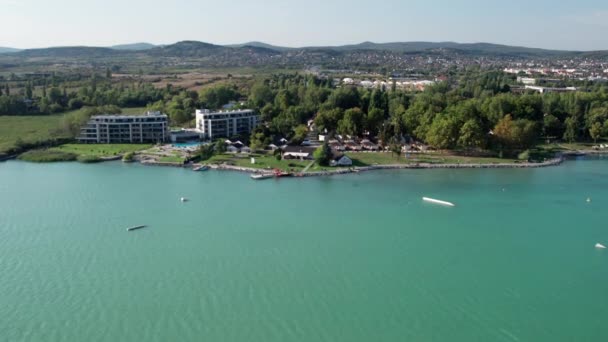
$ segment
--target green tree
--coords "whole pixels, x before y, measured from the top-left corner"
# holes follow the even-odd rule
[[[227,148],[226,143],[224,139],[217,139],[214,145],[214,150],[216,154],[221,154],[226,152],[227,150]]]
[[[307,126],[302,124],[294,128],[294,134],[292,138],[291,137],[291,142],[295,144],[300,144],[305,140],[307,136],[309,131]]]
[[[198,154],[202,161],[210,159],[213,156],[214,152],[214,145],[210,144],[201,144],[198,150]]]
[[[589,132],[591,137],[594,141],[594,143],[597,143],[597,140],[601,137],[602,131],[602,124],[598,122],[594,122],[589,130]]]
[[[567,141],[571,143],[575,141],[577,138],[578,126],[577,121],[576,119],[572,117],[568,117],[565,121],[565,130],[563,138]]]
[[[464,147],[471,148],[475,147],[480,148],[484,147],[485,143],[485,135],[483,129],[479,123],[475,119],[471,119],[466,121],[460,129],[460,135],[458,139],[458,144]]]
[[[397,158],[399,158],[401,154],[402,150],[402,146],[399,144],[395,142],[394,142],[389,145],[389,146],[392,156],[397,156]]]
[[[353,108],[345,111],[344,116],[338,123],[338,133],[354,136],[359,136],[362,134],[364,126],[364,113],[358,108]]]
[[[270,143],[271,141],[270,137],[267,136],[263,130],[256,130],[251,134],[250,141],[250,148],[254,151],[262,150],[266,148]]]
[[[377,135],[382,127],[381,127],[384,120],[384,110],[377,108],[373,108],[367,113],[366,124],[367,129],[372,135]]]
[[[454,117],[442,115],[435,118],[426,135],[426,142],[432,146],[439,149],[446,149],[455,147],[458,139],[459,131],[459,123]]]
[[[328,142],[324,142],[323,145],[319,146],[315,151],[313,155],[315,160],[319,165],[324,166],[328,166],[330,162],[332,157],[332,153],[331,149],[327,143]]]

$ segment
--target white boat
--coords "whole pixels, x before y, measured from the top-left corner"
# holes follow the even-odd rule
[[[598,249],[606,249],[607,247],[599,243],[594,246]]]
[[[273,178],[276,176],[273,174],[252,174],[251,177],[252,179],[257,180],[261,180],[266,179]]]
[[[436,204],[453,207],[456,205],[450,202],[434,199],[426,197],[423,197],[423,201],[431,203]]]
[[[180,200],[182,201],[180,202],[186,202],[189,200],[187,198],[183,197],[182,196]]]

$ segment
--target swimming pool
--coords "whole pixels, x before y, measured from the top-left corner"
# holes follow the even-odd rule
[[[197,147],[203,144],[204,143],[197,141],[193,141],[195,142],[176,143],[173,143],[172,146],[178,148],[182,148]]]

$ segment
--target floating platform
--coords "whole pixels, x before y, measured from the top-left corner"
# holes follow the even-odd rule
[[[266,179],[273,178],[276,176],[273,174],[252,174],[251,177],[252,179],[257,180],[261,180]]]
[[[440,200],[426,197],[423,197],[423,201],[430,203],[446,206],[453,207],[455,206],[455,204],[450,202]]]

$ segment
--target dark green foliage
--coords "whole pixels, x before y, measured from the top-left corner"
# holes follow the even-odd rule
[[[314,155],[315,160],[319,165],[324,166],[328,166],[331,160],[332,156],[332,151],[326,141],[324,144],[320,146],[315,150]]]
[[[55,151],[43,149],[44,150],[32,150],[19,155],[18,159],[26,161],[35,162],[39,162],[43,163],[48,162],[74,161],[77,159],[77,155],[70,153],[63,152],[59,151]]]

